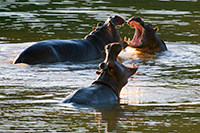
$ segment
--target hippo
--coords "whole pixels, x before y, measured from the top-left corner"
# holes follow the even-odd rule
[[[60,102],[63,103],[73,103],[81,105],[94,105],[110,103],[119,103],[119,97],[121,89],[126,85],[128,81],[127,81],[129,77],[133,75],[137,70],[137,67],[135,67],[134,63],[132,67],[127,67],[118,61],[117,57],[121,50],[124,45],[121,43],[111,43],[113,44],[108,44],[105,48],[106,53],[106,57],[104,61],[103,62],[99,64],[100,71],[96,71],[96,74],[100,76],[89,86],[90,87],[80,89],[77,91],[72,95],[67,97]]]
[[[97,27],[96,28],[94,27],[92,32],[83,39],[60,40],[48,40],[39,42],[35,44],[34,44],[26,49],[21,53],[16,58],[13,63],[15,64],[18,63],[24,63],[32,65],[37,64],[49,63],[62,62],[83,62],[95,60],[99,59],[100,61],[99,62],[104,60],[105,56],[104,48],[108,43],[123,41],[120,37],[117,31],[117,26],[122,25],[125,23],[125,19],[118,15],[114,15],[116,16],[110,17],[104,22],[106,23],[98,23]]]
[[[135,33],[133,38],[131,42],[129,37],[128,41],[128,45],[133,48],[136,48],[136,50],[142,52],[151,54],[154,53],[158,53],[162,51],[166,51],[167,49],[166,45],[163,40],[159,38],[159,36],[155,33],[158,31],[158,27],[157,27],[153,29],[152,25],[151,23],[145,24],[143,20],[139,17],[133,17],[129,19],[127,23],[128,23],[129,26],[134,27],[135,27]],[[127,41],[127,39],[125,36],[124,41]]]

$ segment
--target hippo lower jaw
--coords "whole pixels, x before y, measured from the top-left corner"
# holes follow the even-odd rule
[[[129,21],[128,23],[131,27],[135,27],[135,33],[132,40],[129,39],[131,38],[128,38],[128,45],[135,48],[140,48],[144,46],[144,42],[143,44],[142,41],[145,29],[140,23],[133,20]],[[127,38],[125,37],[124,36],[124,41],[127,42]]]

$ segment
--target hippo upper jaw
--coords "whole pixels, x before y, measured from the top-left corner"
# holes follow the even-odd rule
[[[113,23],[116,27],[121,25],[125,24],[125,19],[122,17],[118,15],[113,16],[115,17],[109,17],[105,22],[105,24],[108,24],[110,20],[111,21],[113,22]]]
[[[146,27],[146,26],[143,21],[142,21],[140,17],[133,17],[128,20],[128,25],[132,27],[135,27],[135,33],[132,40],[131,41],[129,37],[128,41],[128,45],[135,48],[140,48],[144,47],[145,44],[143,42],[144,34]],[[125,36],[124,41],[127,41],[127,39]]]

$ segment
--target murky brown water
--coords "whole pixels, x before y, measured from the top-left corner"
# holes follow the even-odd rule
[[[135,132],[189,132],[196,133],[200,131],[200,36],[200,2],[197,0],[160,0],[142,1],[138,0],[134,1],[130,0],[123,1],[119,0],[112,0],[108,1],[104,0],[63,1],[55,0],[0,0],[0,106],[0,132]],[[98,22],[104,22],[107,17],[119,14],[127,20],[133,16],[139,16],[143,18],[145,22],[151,22],[154,26],[159,28],[158,34],[166,43],[169,50],[159,55],[136,55],[132,49],[128,49],[120,55],[125,65],[131,65],[133,62],[140,65],[137,74],[130,78],[128,84],[124,87],[120,96],[121,100],[120,105],[118,105],[101,110],[85,108],[78,109],[68,104],[57,104],[61,99],[78,89],[89,86],[92,81],[97,78],[94,71],[98,69],[98,64],[93,63],[77,64],[72,64],[60,63],[48,65],[14,65],[10,62],[17,56],[17,54],[35,42],[50,39],[63,39],[82,38],[89,33]],[[132,38],[135,29],[126,25],[118,28],[121,37],[126,36]]]

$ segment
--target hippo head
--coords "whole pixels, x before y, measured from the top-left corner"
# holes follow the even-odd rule
[[[122,87],[126,85],[129,77],[133,75],[137,70],[137,66],[136,68],[134,64],[133,63],[133,67],[127,67],[120,63],[117,58],[118,54],[120,53],[122,49],[125,44],[119,43],[111,43],[113,44],[109,44],[105,47],[106,51],[106,57],[104,61],[105,62],[100,63],[99,67],[101,71],[96,71],[96,73],[100,75],[98,79],[97,78],[98,83],[99,81],[110,86],[114,91],[117,95],[118,97],[120,92],[122,88]]]
[[[109,17],[105,22],[105,24],[109,24],[111,21],[115,26],[122,25],[125,23],[125,19],[123,18],[119,15],[115,15],[114,17]]]
[[[92,36],[91,35],[96,37],[97,38],[98,38],[106,44],[116,42],[122,41],[122,40],[119,35],[117,31],[117,26],[123,25],[125,23],[125,19],[118,15],[114,15],[116,16],[110,17],[104,22],[106,23],[101,23],[101,22],[97,24],[97,27],[93,27],[93,31],[87,36],[85,37],[88,38],[88,36]]]
[[[127,23],[128,23],[129,26],[134,27],[135,27],[135,33],[133,38],[131,42],[129,38],[128,41],[128,43],[130,47],[136,48],[137,50],[142,52],[149,53],[159,52],[167,50],[165,43],[160,39],[156,33],[157,30],[158,32],[158,28],[157,27],[153,29],[152,25],[151,23],[145,24],[143,20],[139,17],[133,17],[129,19]],[[126,36],[124,40],[125,41],[127,41]]]

